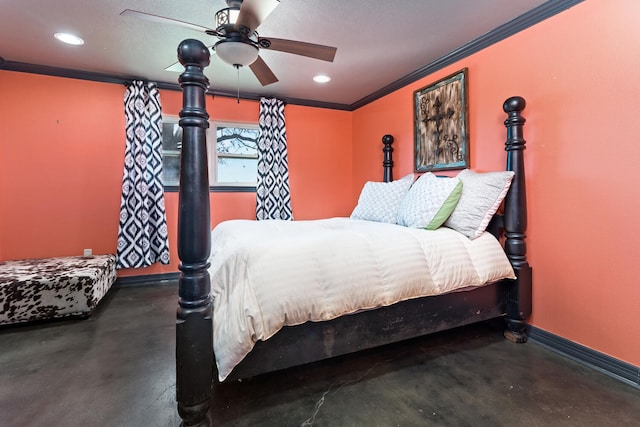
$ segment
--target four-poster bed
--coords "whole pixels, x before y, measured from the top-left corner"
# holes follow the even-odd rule
[[[363,311],[321,322],[313,321],[283,328],[267,340],[256,342],[254,347],[232,371],[226,380],[239,379],[327,358],[498,317],[505,317],[508,327],[505,336],[517,342],[526,342],[525,318],[531,313],[531,269],[527,263],[525,239],[526,219],[525,181],[523,151],[526,146],[522,131],[525,120],[521,114],[525,106],[524,98],[513,97],[505,101],[507,136],[507,170],[515,172],[510,189],[504,201],[504,215],[495,215],[489,227],[492,233],[503,237],[505,252],[517,279],[501,280],[461,292],[450,292],[442,295],[407,299],[385,307]],[[209,83],[202,71],[209,63],[209,51],[198,40],[186,40],[178,47],[178,56],[185,69],[179,80],[183,90],[183,108],[180,114],[180,124],[183,128],[178,231],[178,249],[180,260],[179,303],[177,313],[176,371],[178,411],[185,425],[208,425],[216,414],[208,414],[211,394],[215,392],[217,377],[213,347],[213,305],[209,272],[211,243],[209,195],[205,133],[209,123],[204,98]],[[384,180],[392,181],[392,137],[386,134],[383,138],[384,150]]]

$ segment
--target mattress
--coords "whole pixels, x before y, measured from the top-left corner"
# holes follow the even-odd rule
[[[224,380],[238,363],[249,353],[257,341],[269,339],[283,327],[311,321],[324,321],[361,310],[387,306],[403,300],[445,293],[483,285],[507,278],[515,279],[515,274],[499,242],[488,232],[473,241],[453,230],[446,228],[430,231],[390,224],[344,218],[310,221],[290,221],[270,220],[264,221],[232,220],[221,223],[212,232],[212,250],[209,271],[214,302],[213,323],[213,340],[220,381]]]

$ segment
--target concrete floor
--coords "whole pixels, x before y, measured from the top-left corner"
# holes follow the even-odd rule
[[[378,349],[225,385],[213,399],[213,418],[222,426],[470,426],[605,426],[640,425],[640,391],[557,355],[533,343],[517,345],[503,339],[497,325],[489,323],[465,328]],[[113,288],[89,319],[60,321],[0,329],[0,426],[178,426],[179,420],[175,407],[175,312],[177,285],[171,284]]]

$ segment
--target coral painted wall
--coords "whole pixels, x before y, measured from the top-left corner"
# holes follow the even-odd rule
[[[0,71],[0,199],[0,245],[3,259],[73,255],[81,255],[84,248],[92,248],[95,253],[114,252],[119,211],[120,195],[115,189],[121,187],[124,141],[123,86]]]
[[[636,319],[640,301],[640,246],[635,241],[640,234],[640,202],[632,190],[640,154],[634,122],[640,114],[640,89],[636,75],[640,65],[640,25],[640,2],[633,0],[589,0],[351,113],[290,105],[286,107],[293,209],[297,220],[349,214],[365,180],[382,180],[382,134],[393,134],[396,178],[413,171],[413,91],[462,68],[468,67],[471,165],[476,170],[504,169],[505,116],[500,107],[507,96],[520,95],[527,99],[525,134],[528,144],[526,159],[529,210],[528,253],[534,272],[534,311],[531,321],[535,326],[638,366],[640,362],[640,324]],[[98,253],[115,252],[124,144],[123,86],[9,72],[0,72],[0,259],[80,254],[88,246]],[[212,193],[212,226],[224,219],[254,217],[255,193]],[[257,102],[207,97],[207,107],[212,119],[235,121],[257,120]],[[120,272],[122,276],[176,271],[177,193],[166,193],[166,199],[173,264]],[[181,102],[180,92],[162,91],[163,110],[177,115]]]
[[[125,86],[38,75],[0,71],[0,213],[0,259],[33,258],[55,256],[80,255],[84,248],[91,248],[94,253],[115,253],[125,144],[123,98]],[[292,206],[296,220],[348,215],[353,207],[351,186],[343,183],[351,183],[351,112],[288,105],[285,109],[288,137]],[[255,193],[211,193],[212,227],[226,218],[255,218]],[[259,102],[207,96],[207,109],[212,119],[240,122],[258,122]],[[120,276],[173,272],[177,271],[177,193],[165,193],[168,226],[170,235],[171,265],[157,264],[147,268],[120,271]],[[182,105],[182,93],[175,91],[160,91],[165,114],[178,115]]]
[[[413,163],[412,92],[464,67],[468,67],[471,167],[480,170],[504,169],[503,145],[506,138],[502,103],[508,96],[521,95],[527,99],[525,134],[528,202],[529,207],[528,256],[534,272],[532,325],[636,365],[640,365],[640,324],[637,319],[640,306],[640,245],[635,241],[640,234],[640,201],[632,191],[640,155],[637,129],[633,124],[640,115],[640,86],[636,80],[640,67],[640,27],[637,23],[640,12],[640,2],[632,0],[589,0],[520,33],[355,111],[353,128],[354,194],[368,180],[378,179],[382,153],[371,149],[371,142],[387,132],[395,136],[396,177],[412,172]]]

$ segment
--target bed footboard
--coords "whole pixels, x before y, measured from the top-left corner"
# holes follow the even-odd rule
[[[206,110],[205,95],[209,82],[202,70],[211,63],[208,49],[198,40],[189,39],[182,42],[178,48],[178,57],[185,70],[179,79],[183,92],[183,108],[180,113],[179,125],[184,129],[181,156],[178,225],[178,253],[180,260],[179,298],[177,313],[176,340],[176,390],[178,411],[184,426],[210,426],[208,415],[210,404],[213,370],[212,304],[210,294],[210,280],[208,272],[210,249],[210,213],[208,168],[206,146],[206,132],[209,116]]]

